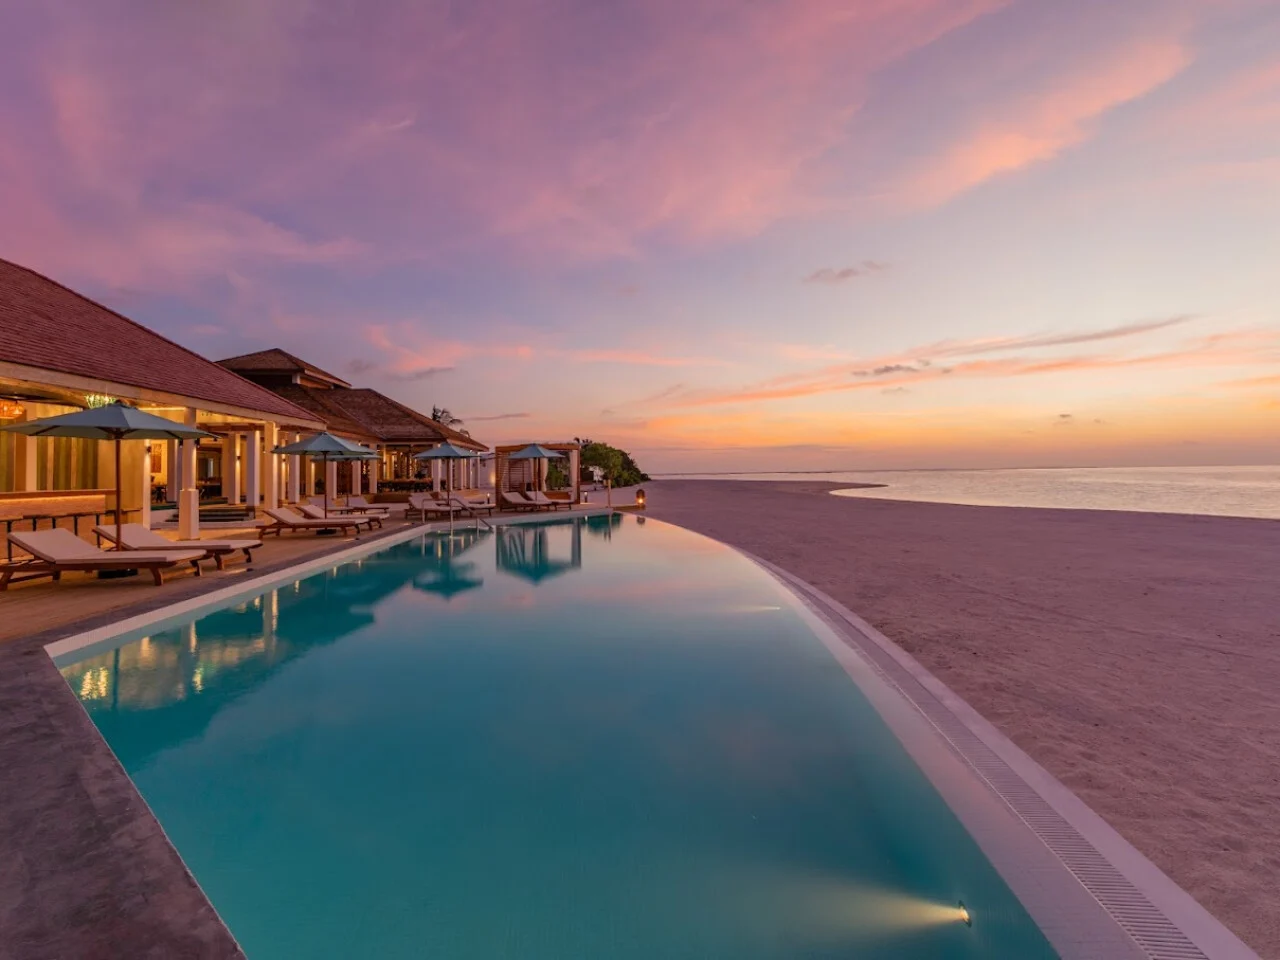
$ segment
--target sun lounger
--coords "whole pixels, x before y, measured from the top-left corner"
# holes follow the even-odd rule
[[[338,529],[343,531],[352,530],[357,537],[363,526],[368,526],[369,521],[354,517],[344,517],[314,518],[301,516],[291,510],[282,507],[266,509],[266,513],[274,522],[262,528],[263,535],[273,532],[278,536],[285,530],[294,531],[313,531]]]
[[[532,502],[541,507],[553,509],[558,509],[562,507],[568,509],[572,509],[572,503],[568,500],[553,499],[549,497],[541,491],[526,491],[524,495]]]
[[[383,514],[361,514],[349,511],[337,513],[331,508],[328,514],[322,509],[310,504],[304,504],[299,507],[306,518],[320,520],[340,518],[345,522],[356,524],[362,524],[372,527],[375,523],[378,527],[382,527]]]
[[[494,508],[493,505],[482,500],[472,500],[462,496],[456,495],[449,498],[446,502],[450,502],[457,506],[460,511],[470,516],[475,516],[482,512],[486,512],[491,514]]]
[[[410,518],[412,514],[417,513],[420,520],[425,521],[428,514],[441,515],[451,515],[461,512],[465,509],[462,505],[451,500],[437,500],[432,496],[425,493],[412,493],[409,498],[409,506],[405,517]]]
[[[517,511],[522,510],[536,511],[540,509],[539,505],[533,502],[517,491],[501,491],[498,497],[500,508]]]
[[[246,562],[252,562],[251,551],[262,546],[261,539],[241,539],[219,540],[215,539],[178,541],[170,540],[141,524],[122,524],[120,546],[129,551],[168,551],[201,550],[214,559],[217,569],[223,569],[225,557],[238,551],[243,552]],[[94,531],[99,537],[116,544],[116,528],[112,523],[95,526]]]
[[[12,543],[33,556],[29,559],[7,565],[0,572],[0,590],[5,590],[16,574],[21,580],[49,574],[56,582],[64,571],[111,571],[145,569],[150,570],[157,586],[163,583],[163,570],[188,561],[200,575],[199,560],[207,555],[204,550],[162,551],[105,551],[88,543],[65,529],[9,534]]]
[[[363,514],[378,515],[385,519],[390,516],[390,511],[386,507],[370,503],[365,497],[358,495],[347,496],[345,507],[349,510]]]
[[[324,511],[326,509],[324,499],[318,496],[310,496],[305,501],[298,504],[299,508],[305,511],[307,507],[312,507],[318,510]],[[328,515],[333,515],[360,512],[356,508],[346,506],[336,502],[330,502],[327,507]]]

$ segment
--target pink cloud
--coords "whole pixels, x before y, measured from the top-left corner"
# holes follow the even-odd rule
[[[1150,93],[1180,73],[1192,60],[1190,51],[1181,41],[1139,38],[1079,63],[1045,89],[1013,99],[998,119],[983,118],[953,142],[903,175],[885,194],[892,204],[910,207],[934,207],[988,180],[1053,158],[1088,139],[1096,123],[1110,111]]]
[[[507,342],[500,335],[473,342],[435,336],[424,321],[403,321],[395,324],[367,324],[363,329],[365,340],[389,358],[387,367],[393,374],[405,376],[452,367],[467,359],[482,357],[528,360],[539,358],[561,363],[588,364],[609,364],[662,367],[701,367],[726,365],[724,360],[675,356],[635,349],[565,348],[547,344],[535,345]]]
[[[668,237],[691,243],[755,234],[779,219],[826,209],[810,167],[844,139],[875,72],[994,9],[1006,0],[837,0],[746,6],[727,0],[652,0],[605,9],[571,3],[436,5],[395,2],[371,15],[361,8],[283,1],[218,9],[169,4],[132,19],[87,7],[74,11],[34,8],[23,14],[33,46],[14,68],[41,97],[3,133],[24,144],[20,171],[8,170],[0,201],[10,210],[25,180],[42,199],[41,230],[26,234],[0,226],[0,240],[19,257],[60,272],[72,264],[114,282],[132,282],[139,273],[200,277],[261,262],[341,263],[376,245],[382,258],[431,257],[503,241],[528,255],[590,260],[637,255],[646,239]]]

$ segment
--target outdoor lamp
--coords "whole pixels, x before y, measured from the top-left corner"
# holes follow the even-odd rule
[[[646,503],[646,494],[642,487],[636,491],[636,505],[639,507],[644,508]]]

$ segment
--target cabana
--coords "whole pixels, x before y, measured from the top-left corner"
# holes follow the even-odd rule
[[[496,499],[500,507],[506,506],[523,507],[529,505],[521,498],[515,498],[510,495],[518,491],[542,490],[550,498],[576,504],[581,501],[580,464],[580,445],[575,443],[547,443],[538,445],[522,444],[495,447],[494,452],[494,483]],[[558,459],[530,457],[512,458],[533,445],[561,455]],[[555,483],[548,483],[549,474]]]

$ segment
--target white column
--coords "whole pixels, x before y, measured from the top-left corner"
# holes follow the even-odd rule
[[[571,502],[577,503],[581,500],[580,481],[581,468],[580,463],[580,449],[570,450],[568,459],[569,469],[570,492]]]
[[[263,502],[264,508],[274,508],[279,506],[279,490],[280,456],[271,452],[278,444],[278,424],[269,421],[265,424],[263,436],[263,454],[266,460],[266,468],[263,474]]]
[[[300,456],[294,455],[288,457],[288,485],[287,498],[294,503],[298,503],[301,499],[303,464]],[[295,432],[291,435],[289,443],[296,442],[301,436]]]
[[[222,491],[229,504],[238,504],[240,500],[240,471],[238,443],[238,433],[228,433],[223,439],[221,467],[222,471]]]
[[[166,500],[173,503],[177,502],[180,490],[179,473],[180,462],[178,441],[174,440],[165,441],[166,493]]]
[[[262,488],[261,453],[261,446],[262,436],[261,431],[255,429],[246,434],[246,445],[244,466],[245,478],[246,504],[256,509],[260,501]]]
[[[369,474],[369,491],[371,495],[377,494],[378,489],[380,469],[382,464],[381,457],[377,460],[373,460],[369,461],[370,465]],[[381,450],[378,447],[380,455]]]
[[[324,480],[325,490],[325,494],[331,504],[337,495],[338,486],[337,481],[338,465],[337,461],[321,461],[325,463],[325,475]]]
[[[180,467],[181,488],[177,499],[179,527],[178,531],[180,539],[197,539],[199,535],[199,492],[196,484],[197,444],[196,440],[183,440],[181,444],[179,459]],[[193,408],[186,408],[184,421],[187,426],[195,428],[197,421],[197,411]]]
[[[139,519],[139,523],[145,527],[150,529],[151,517],[151,496],[152,492],[150,471],[152,443],[159,445],[160,441],[151,441],[146,443],[142,459],[141,476],[142,493]]]
[[[351,494],[356,495],[362,494],[362,462],[357,460],[350,461],[350,490]]]
[[[305,480],[304,488],[306,495],[311,496],[315,495],[316,489],[317,473],[318,469],[316,461],[309,457],[304,460]]]

